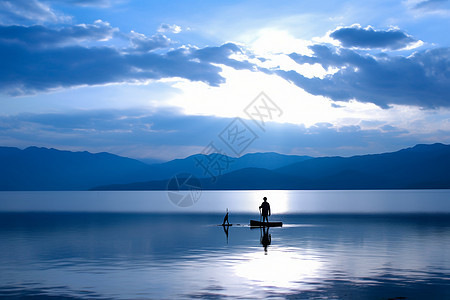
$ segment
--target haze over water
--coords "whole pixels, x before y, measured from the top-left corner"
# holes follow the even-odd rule
[[[93,192],[77,191],[69,192],[65,191],[39,192],[0,192],[0,211],[24,211],[28,212],[39,211],[48,211],[59,212],[63,211],[76,212],[168,212],[182,213],[193,212],[208,212],[225,213],[226,207],[233,213],[253,213],[258,214],[258,207],[264,196],[268,197],[274,214],[309,213],[409,213],[413,212],[422,213],[450,213],[450,190],[355,190],[351,191],[341,190],[337,191],[327,190],[294,191],[278,190],[269,191],[255,190],[251,191],[203,191],[194,193],[187,191],[174,192],[160,191],[111,191]],[[186,198],[187,207],[181,207],[171,200],[171,192]]]
[[[394,299],[399,296],[408,299],[444,299],[450,297],[450,234],[448,191],[424,191],[346,191],[331,193],[315,191],[299,192],[266,191],[274,212],[271,220],[281,220],[285,225],[281,228],[272,228],[267,232],[246,226],[251,218],[258,219],[259,191],[225,192],[206,192],[190,210],[176,208],[167,197],[156,193],[80,193],[76,192],[38,193],[2,193],[1,210],[6,211],[6,198],[24,201],[34,197],[41,202],[46,198],[53,202],[58,197],[66,206],[66,212],[42,212],[28,213],[24,212],[0,213],[0,296],[16,297],[33,296],[75,299],[92,298],[148,299],[197,298],[258,298],[263,297],[313,299]],[[118,212],[124,200],[136,209],[141,194],[151,195],[161,206],[153,206],[156,212],[151,212],[150,206],[142,206],[142,213]],[[87,198],[97,211],[108,211],[106,203],[114,197],[108,213],[89,213],[71,212],[75,201],[80,209]],[[412,195],[423,195],[430,207],[441,208],[443,213],[420,211]],[[334,214],[329,207],[319,207],[340,198],[349,200],[347,213],[336,205]],[[231,223],[243,225],[221,228],[223,204],[229,205]],[[317,205],[305,214],[299,212],[302,195],[305,201],[314,196]],[[360,205],[355,212],[348,208],[356,198],[366,203],[369,198],[372,202],[372,212]],[[410,201],[409,213],[399,213],[395,201]],[[239,213],[233,205],[237,203],[239,198],[243,208]],[[163,211],[163,198],[172,211]],[[387,208],[386,203],[391,203],[391,212]],[[377,211],[375,207],[383,207],[383,211]],[[292,209],[292,214],[287,214],[287,208]],[[281,194],[290,195],[282,199]]]

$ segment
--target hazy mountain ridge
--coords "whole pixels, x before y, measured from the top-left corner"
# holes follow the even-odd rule
[[[167,179],[181,172],[191,173],[200,178],[205,176],[205,171],[199,166],[197,161],[205,160],[206,156],[199,154],[193,155],[183,159],[178,159],[163,163],[149,165],[134,159],[119,156],[105,152],[101,153],[77,152],[65,151],[54,149],[31,147],[22,150],[12,147],[0,147],[0,190],[86,190],[96,186],[115,184],[124,184],[136,182],[161,180],[167,183]],[[274,153],[253,153],[237,158],[227,158],[230,164],[221,172],[224,173],[248,167],[254,167],[261,165],[267,168],[279,168],[293,163],[310,159],[310,157],[285,155]]]
[[[417,145],[411,148],[403,149],[396,152],[348,157],[349,158],[333,157],[316,158],[312,160],[294,164],[277,169],[275,171],[285,174],[308,178],[315,180],[315,188],[337,189],[354,188],[389,188],[429,188],[429,184],[446,188],[450,188],[450,146],[441,144]],[[436,185],[437,181],[441,183]],[[366,175],[367,179],[363,180]]]
[[[224,174],[214,181],[209,178],[201,178],[201,188],[218,190],[241,189],[405,189],[450,188],[450,146],[441,144],[417,145],[413,147],[390,153],[363,155],[345,158],[341,157],[329,157],[313,158],[271,170],[259,168],[244,168]],[[110,185],[95,188],[99,190],[162,190],[167,188],[167,180],[135,183],[131,185]]]
[[[34,147],[30,147],[23,150],[15,148],[8,148],[0,147],[0,161],[2,167],[0,171],[0,190],[84,190],[96,185],[100,182],[103,184],[125,182],[132,182],[137,178],[141,180],[145,180],[148,167],[146,164],[129,158],[122,157],[105,152],[94,154],[87,152],[75,152],[52,149]],[[132,181],[128,181],[127,178],[132,178]]]
[[[414,188],[450,188],[450,145],[434,144],[430,145],[420,145],[390,153],[363,155],[348,157],[325,157],[313,158],[306,156],[284,155],[276,153],[251,153],[238,158],[225,157],[229,164],[221,171],[221,175],[213,180],[197,162],[215,159],[213,155],[207,156],[199,154],[158,164],[149,165],[137,160],[106,153],[75,152],[44,148],[30,147],[23,150],[9,147],[0,147],[0,190],[162,190],[166,189],[168,180],[178,173],[189,173],[199,178],[203,189],[215,189],[219,190],[242,189],[391,189]]]

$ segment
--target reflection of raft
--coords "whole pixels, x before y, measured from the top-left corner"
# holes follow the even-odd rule
[[[250,220],[250,226],[253,227],[282,227],[282,222],[265,222],[254,220]]]

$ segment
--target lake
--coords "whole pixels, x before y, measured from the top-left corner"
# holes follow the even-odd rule
[[[174,204],[173,197],[163,192],[0,192],[0,297],[13,298],[33,297],[55,299],[172,299],[206,298],[211,299],[234,298],[313,299],[450,299],[450,193],[445,190],[421,191],[261,191],[205,192],[190,199],[195,199],[193,206],[181,207]],[[258,219],[258,207],[264,194],[268,197],[274,214],[271,219],[284,221],[283,228],[253,229],[247,226],[250,219]],[[226,207],[230,210],[230,223],[239,224],[226,228],[220,227]]]

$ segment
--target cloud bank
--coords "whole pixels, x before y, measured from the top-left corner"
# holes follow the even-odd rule
[[[307,78],[294,71],[286,71],[278,70],[277,74],[290,81],[314,95],[322,95],[337,101],[348,101],[354,99],[359,101],[373,103],[384,108],[388,108],[390,104],[411,105],[427,108],[450,107],[450,48],[437,48],[415,53],[409,57],[385,55],[374,56],[366,53],[362,53],[349,49],[340,49],[330,45],[314,45],[309,48],[314,52],[314,56],[307,56],[294,53],[289,56],[299,64],[320,64],[325,68],[334,67],[340,69],[336,73],[326,76],[322,79],[318,78]]]
[[[232,53],[240,50],[235,44],[227,44],[217,47],[209,47],[201,49],[184,47],[173,49],[167,48],[173,44],[168,38],[160,33],[150,37],[133,32],[129,35],[123,34],[105,22],[98,21],[93,24],[66,26],[60,29],[51,29],[41,25],[29,26],[0,26],[0,55],[2,59],[0,73],[0,90],[11,95],[22,95],[59,88],[67,88],[86,85],[93,85],[128,82],[144,82],[148,80],[177,77],[196,81],[200,81],[216,86],[225,81],[220,75],[221,68],[212,64],[227,64],[236,68],[250,68],[250,64],[229,58]],[[92,46],[88,43],[107,41],[115,35],[120,38],[125,38],[129,40],[130,46],[122,49],[101,44]],[[165,49],[165,52],[154,52],[158,49]]]
[[[2,47],[15,46],[13,45],[19,46],[30,51],[37,48],[43,48],[60,47],[66,45],[81,43],[87,41],[99,41],[111,39],[114,33],[117,29],[111,27],[109,23],[99,20],[92,24],[84,24],[65,27],[58,29],[51,29],[41,25],[27,26],[0,26],[0,46]]]
[[[221,144],[217,136],[234,119],[203,116],[189,116],[168,110],[150,111],[130,110],[119,110],[74,111],[69,113],[23,114],[12,116],[0,116],[0,139],[4,141],[3,146],[7,145],[25,147],[34,145],[67,149],[73,149],[74,141],[84,149],[96,152],[107,151],[139,158],[148,157],[170,159],[182,157],[201,152],[211,141],[215,141],[215,146],[229,154],[233,153],[225,144]],[[430,142],[429,136],[410,133],[382,121],[372,129],[362,129],[359,125],[336,127],[328,123],[319,123],[308,128],[291,124],[267,123],[266,131],[262,134],[249,119],[246,124],[257,132],[259,137],[248,149],[249,152],[272,151],[289,154],[303,154],[319,156],[328,155],[351,155],[367,153],[376,153],[395,150],[422,142]],[[450,136],[450,132],[442,132],[435,139],[441,142]]]

